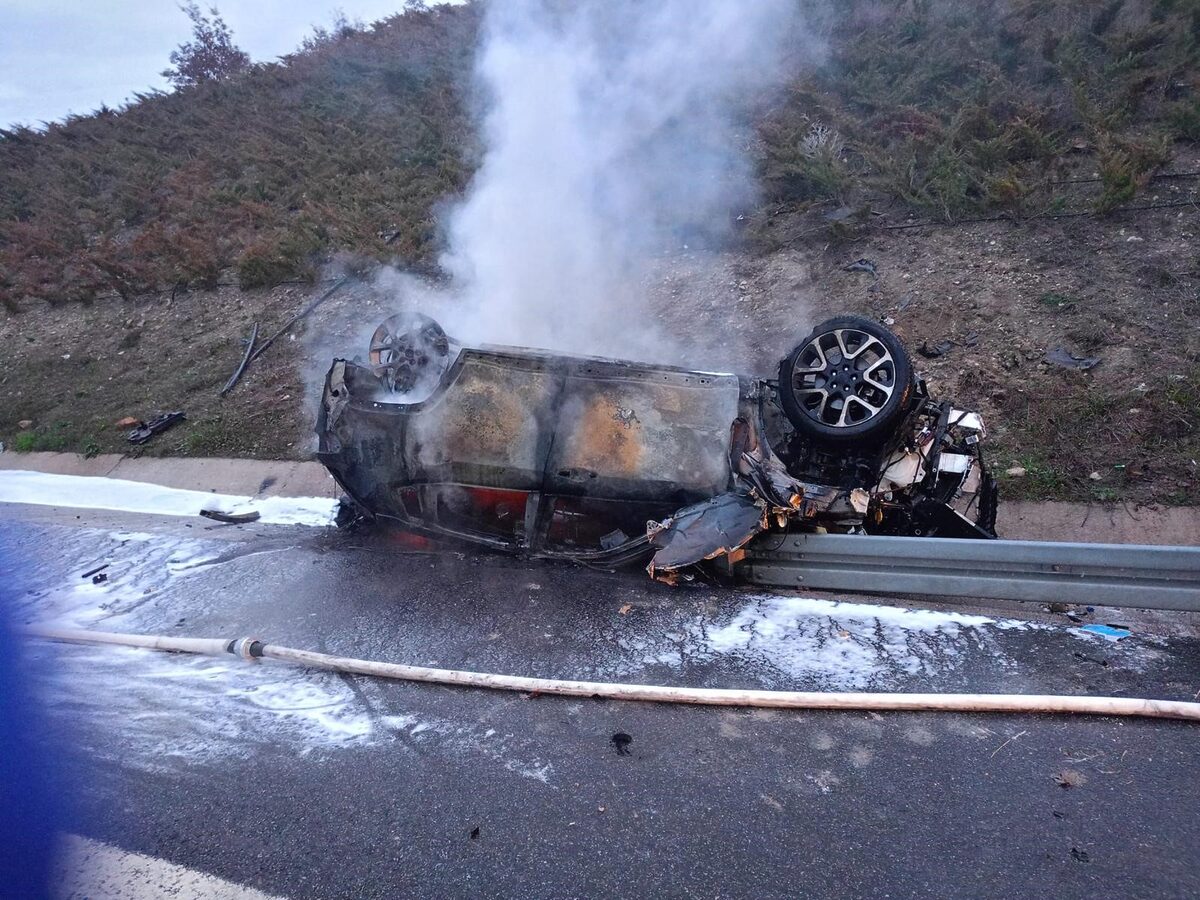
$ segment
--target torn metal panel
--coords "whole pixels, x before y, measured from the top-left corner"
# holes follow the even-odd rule
[[[683,509],[662,523],[650,523],[648,529],[651,544],[658,548],[647,569],[651,577],[673,583],[680,569],[736,551],[770,526],[766,502],[739,492],[729,492]]]

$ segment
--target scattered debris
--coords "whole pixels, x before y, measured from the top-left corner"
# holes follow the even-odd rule
[[[620,607],[619,612],[620,615],[626,615],[633,609],[632,604],[627,603]]]
[[[865,258],[861,258],[843,268],[843,271],[852,272],[859,271],[867,273],[878,279],[877,267],[873,262]]]
[[[347,274],[337,280],[329,289],[287,320],[276,332],[255,348],[254,343],[257,337],[257,324],[255,325],[247,347],[247,353],[241,364],[221,391],[221,396],[225,396],[235,386],[249,364],[258,358],[277,340],[286,333],[299,321],[305,318],[321,305],[336,294],[353,279],[352,275]],[[395,231],[386,238],[384,243],[390,245],[401,235],[402,231]]]
[[[205,509],[200,511],[201,516],[220,522],[228,524],[244,524],[256,521],[260,518],[260,513],[257,511],[233,514],[211,509]]]
[[[617,732],[612,735],[611,741],[615,748],[618,755],[630,755],[628,747],[632,742],[632,736],[623,732]]]
[[[110,563],[106,563],[83,573],[80,577],[83,579],[91,578],[110,566]]]
[[[19,430],[27,430],[31,428],[34,424],[32,420],[24,419],[17,422]]]
[[[143,444],[149,441],[153,436],[170,428],[187,417],[183,411],[174,411],[159,416],[134,428],[129,432],[128,441],[134,444]]]
[[[469,838],[474,841],[480,837],[481,830],[479,826],[475,826],[469,833]]]
[[[1047,351],[1044,357],[1045,362],[1065,368],[1072,368],[1086,371],[1098,365],[1102,360],[1098,357],[1080,357],[1061,347],[1051,350]]]
[[[825,212],[822,217],[827,221],[832,222],[843,222],[855,216],[857,211],[853,208],[847,205],[843,205],[834,210]]]
[[[91,581],[93,585],[98,585],[103,583],[108,580],[108,575],[102,572],[92,577]]]
[[[600,538],[600,545],[602,549],[609,550],[614,549],[626,543],[629,539],[628,535],[623,531],[619,529],[615,530],[606,534]]]
[[[947,340],[942,340],[931,347],[927,342],[923,342],[918,348],[918,352],[921,356],[931,359],[940,357],[948,354],[951,349],[955,346],[954,342]]]
[[[1106,639],[1114,642],[1119,641],[1130,636],[1132,632],[1127,628],[1105,624],[1090,624],[1081,626],[1080,630],[1088,633],[1095,634]]]
[[[1027,730],[1023,730],[1010,737],[998,746],[991,754],[991,758],[993,758],[1006,746],[1010,743],[1028,734]]]
[[[114,423],[114,427],[120,429],[128,429],[140,426],[144,424],[143,421],[135,417],[130,416],[126,416]]]
[[[221,397],[226,396],[238,382],[247,367],[254,349],[258,334],[258,324],[254,323],[249,336],[244,342],[245,350],[239,365],[219,393]]]
[[[1083,774],[1075,770],[1065,769],[1053,776],[1055,781],[1064,789],[1081,786],[1085,784],[1087,780]]]
[[[1072,847],[1070,851],[1072,858],[1079,862],[1084,863],[1090,862],[1090,857],[1087,852],[1074,847]]]

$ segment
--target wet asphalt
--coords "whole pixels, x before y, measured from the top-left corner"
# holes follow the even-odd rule
[[[73,831],[287,897],[920,896],[1190,897],[1200,895],[1197,725],[1178,722],[1089,717],[725,710],[527,696],[321,675],[369,725],[370,739],[338,742],[290,732],[219,691],[207,707],[165,690],[116,696],[140,679],[137,653],[41,644],[27,646],[32,672],[56,671],[80,684],[97,665],[106,674],[69,695],[47,691],[48,735],[75,790]],[[706,686],[810,689],[828,687],[827,674],[772,662],[768,655],[713,653],[709,632],[756,602],[748,593],[704,584],[669,590],[636,572],[616,574],[487,556],[412,553],[384,539],[306,529],[233,528],[111,514],[12,513],[0,520],[0,550],[23,563],[7,580],[19,620],[37,620],[95,562],[109,559],[113,589],[88,627],[202,636],[257,636],[274,643],[376,659],[516,674]],[[1087,693],[1191,699],[1200,689],[1200,641],[1140,634],[1119,643],[1085,639],[1056,627],[991,629],[985,639],[915,640],[910,653],[866,632],[849,637],[872,662],[867,689]],[[196,542],[169,577],[143,559],[157,542]],[[239,664],[205,679],[223,690],[241,683]],[[140,532],[139,541],[115,540],[113,528]],[[200,728],[208,751],[187,753],[173,744],[196,747]]]

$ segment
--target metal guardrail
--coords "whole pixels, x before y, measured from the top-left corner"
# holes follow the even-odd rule
[[[1180,547],[997,540],[975,540],[847,535],[802,534],[789,536],[781,542],[767,535],[747,547],[747,556],[734,567],[738,577],[753,584],[834,590],[935,595],[1145,608],[1200,612],[1200,547]]]

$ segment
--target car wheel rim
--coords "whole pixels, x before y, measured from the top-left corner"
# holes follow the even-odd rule
[[[796,356],[792,369],[793,392],[802,411],[810,418],[828,427],[845,428],[861,426],[882,414],[896,387],[897,369],[893,355],[880,339],[864,331],[852,328],[842,328],[820,334],[807,343]]]
[[[400,393],[411,391],[429,372],[438,375],[444,369],[449,348],[448,339],[436,322],[420,314],[408,315],[400,314],[383,321],[372,336],[369,348],[370,364],[382,368],[389,390]]]

